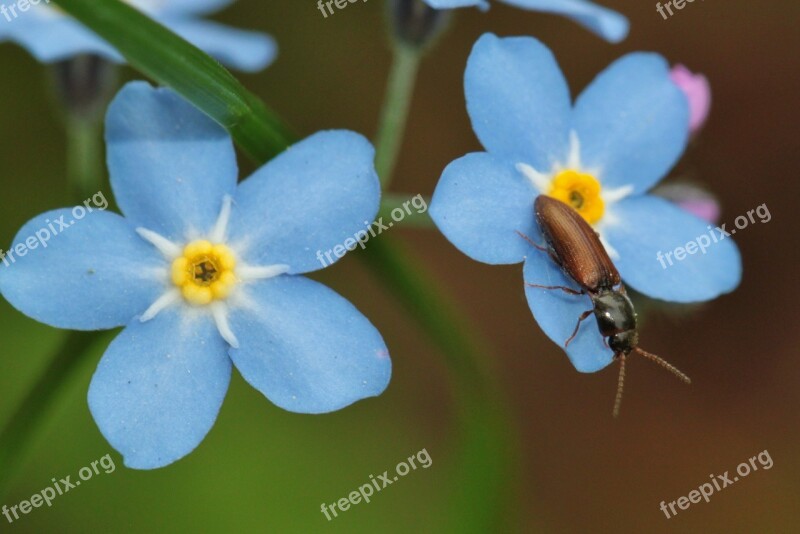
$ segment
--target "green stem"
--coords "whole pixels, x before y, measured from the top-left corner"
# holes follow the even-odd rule
[[[414,196],[391,193],[384,193],[381,203],[380,210],[378,216],[386,221],[393,221],[397,225],[401,225],[408,228],[427,229],[436,228],[427,210],[430,203],[430,199],[419,195]],[[404,216],[401,220],[395,220],[392,216],[392,211],[397,209],[401,210]]]
[[[459,470],[453,509],[457,524],[454,532],[482,532],[503,531],[502,525],[511,521],[507,511],[513,508],[511,501],[514,483],[513,468],[516,458],[511,420],[505,401],[505,396],[493,378],[494,374],[491,369],[487,369],[486,344],[478,337],[474,328],[449,296],[444,294],[439,283],[422,268],[420,261],[398,243],[386,236],[371,242],[364,257],[374,273],[404,306],[422,329],[446,357],[447,366],[453,373],[453,390],[458,402],[461,438],[461,448],[459,452]]]
[[[49,409],[65,385],[86,360],[91,353],[89,349],[98,336],[96,332],[69,332],[60,348],[43,373],[22,401],[19,407],[0,434],[0,499],[3,496],[11,479],[21,463],[21,458],[28,449],[31,441]]]
[[[57,352],[0,433],[0,498],[5,493],[14,474],[21,465],[21,461],[45,416],[65,385],[91,353],[88,349],[98,337],[99,333],[69,332]],[[66,126],[67,144],[67,165],[68,181],[72,189],[75,202],[81,202],[101,189],[104,171],[100,122],[89,117],[73,114],[68,117]]]
[[[492,380],[493,372],[484,368],[485,344],[475,335],[475,330],[449,297],[441,291],[440,286],[408,251],[385,237],[371,243],[364,257],[374,273],[402,304],[445,356],[449,368],[453,373],[453,387],[459,411],[460,429],[459,473],[452,507],[455,532],[482,532],[502,531],[504,526],[510,527],[511,520],[507,512],[513,492],[513,467],[516,454],[510,419],[501,390]],[[402,143],[420,61],[420,50],[395,43],[393,62],[376,142],[376,167],[384,190],[388,189]],[[404,207],[409,198],[385,193],[379,215],[391,220],[391,210]],[[426,212],[402,219],[407,226],[434,227],[428,214],[426,201]]]
[[[101,189],[104,175],[102,138],[99,121],[73,115],[67,119],[67,172],[68,180],[79,202],[89,197]]]
[[[413,94],[421,57],[421,52],[417,49],[397,43],[393,47],[393,60],[376,140],[376,168],[384,190],[388,189],[403,140],[405,128]]]

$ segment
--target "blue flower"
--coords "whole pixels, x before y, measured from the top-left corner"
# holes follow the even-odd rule
[[[596,33],[605,39],[612,42],[619,42],[627,36],[629,28],[628,20],[621,14],[586,0],[499,0],[507,4],[528,10],[557,14],[567,17]],[[482,9],[489,8],[488,0],[422,0],[434,9],[447,9],[476,6]]]
[[[518,232],[541,244],[545,243],[534,217],[533,204],[537,195],[548,194],[571,205],[596,229],[626,284],[653,298],[681,302],[706,301],[733,290],[741,279],[741,261],[737,247],[703,220],[658,197],[646,194],[676,163],[685,149],[689,132],[688,99],[670,79],[670,70],[664,58],[650,53],[630,53],[609,66],[572,104],[568,86],[551,52],[541,42],[529,37],[500,38],[487,33],[476,42],[464,73],[467,106],[474,130],[487,152],[471,153],[451,163],[444,171],[431,203],[430,213],[440,230],[456,247],[475,260],[491,264],[515,264],[524,261],[524,281],[537,285],[577,287],[545,254],[534,249]],[[569,338],[581,313],[592,308],[588,298],[528,287],[528,305],[545,333],[562,347]],[[594,372],[610,364],[613,355],[599,335],[595,318],[584,322],[567,352],[578,371]],[[663,257],[704,235],[711,243],[702,251],[681,259]]]
[[[262,33],[239,30],[201,19],[200,16],[212,13],[230,4],[233,0],[126,0],[126,2],[139,9],[230,67],[245,71],[259,71],[271,63],[276,54],[276,46],[271,37]],[[40,61],[46,63],[64,60],[80,54],[95,54],[116,62],[124,61],[117,51],[96,35],[56,7],[48,5],[50,0],[42,0],[25,11],[3,5],[0,9],[0,42],[11,41],[23,46]]]
[[[149,469],[167,465],[190,453],[211,429],[228,388],[232,367],[277,406],[293,412],[317,414],[340,409],[356,401],[382,393],[390,380],[391,364],[384,341],[371,323],[350,303],[326,287],[300,275],[322,268],[315,253],[352,239],[378,211],[380,192],[372,145],[360,135],[345,131],[324,131],[299,142],[237,185],[237,163],[230,136],[219,126],[170,91],[135,82],[124,87],[107,112],[106,133],[111,184],[124,217],[107,211],[77,208],[52,211],[34,218],[21,229],[14,242],[23,245],[46,229],[55,230],[44,244],[5,259],[9,266],[0,266],[0,291],[15,308],[41,322],[64,329],[97,330],[126,326],[106,351],[92,379],[88,397],[89,407],[102,433],[132,468]]]

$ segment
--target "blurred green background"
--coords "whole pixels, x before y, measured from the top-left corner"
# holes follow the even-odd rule
[[[715,92],[711,120],[678,171],[715,191],[723,205],[723,222],[766,202],[773,217],[769,224],[755,224],[735,236],[745,258],[742,288],[685,316],[651,313],[642,333],[644,346],[686,371],[695,382],[688,389],[652,364],[631,361],[622,418],[610,418],[617,367],[590,376],[576,373],[561,350],[541,334],[526,305],[518,266],[492,267],[470,261],[434,231],[391,230],[422,256],[493,346],[490,367],[506,393],[518,439],[519,461],[510,480],[505,532],[797,532],[800,525],[797,497],[800,478],[800,391],[797,266],[798,201],[798,58],[800,7],[795,0],[696,2],[664,22],[650,0],[607,0],[605,4],[628,15],[633,26],[628,40],[612,46],[566,20],[495,4],[489,12],[459,10],[449,31],[424,62],[393,190],[430,195],[446,163],[480,147],[469,126],[462,93],[463,68],[473,41],[486,30],[503,35],[536,35],[554,50],[575,94],[612,60],[631,50],[654,50],[707,75]],[[13,505],[110,452],[119,466],[113,474],[101,475],[11,525],[0,516],[1,532],[448,532],[448,504],[460,469],[480,469],[456,462],[456,405],[443,359],[358,259],[350,257],[316,277],[355,303],[381,330],[393,355],[394,377],[386,394],[327,416],[295,415],[275,408],[236,374],[214,430],[194,453],[171,467],[152,472],[128,471],[99,433],[86,407],[86,389],[103,346],[59,395],[0,504]],[[272,33],[281,47],[279,60],[265,72],[240,78],[304,136],[322,128],[348,128],[373,136],[390,61],[381,0],[353,4],[325,20],[312,0],[240,0],[217,20]],[[64,132],[46,86],[46,69],[12,44],[0,46],[0,181],[0,243],[9,244],[18,228],[35,214],[67,204]],[[0,308],[0,426],[13,413],[64,334],[27,319],[3,302]],[[329,523],[320,512],[320,503],[335,501],[425,447],[434,465],[415,472]],[[668,521],[658,503],[676,499],[766,448],[775,462]]]

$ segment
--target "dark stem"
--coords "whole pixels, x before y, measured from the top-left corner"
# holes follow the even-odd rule
[[[0,434],[0,498],[4,495],[10,480],[21,465],[21,460],[46,412],[52,407],[53,401],[57,398],[64,386],[87,359],[92,352],[88,350],[100,335],[96,332],[69,332],[64,342],[43,373],[22,401],[19,407]]]

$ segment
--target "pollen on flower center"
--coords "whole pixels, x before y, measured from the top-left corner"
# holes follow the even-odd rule
[[[194,305],[206,305],[214,301],[227,298],[237,281],[234,271],[236,264],[235,256],[228,247],[222,244],[213,244],[205,239],[192,242],[185,246],[182,256],[175,259],[172,264],[172,281],[178,288],[186,301]]]
[[[592,175],[572,170],[565,170],[556,175],[552,181],[548,195],[565,203],[577,211],[588,223],[593,224],[601,219],[605,210],[605,204],[601,196],[601,186],[598,180]]]

